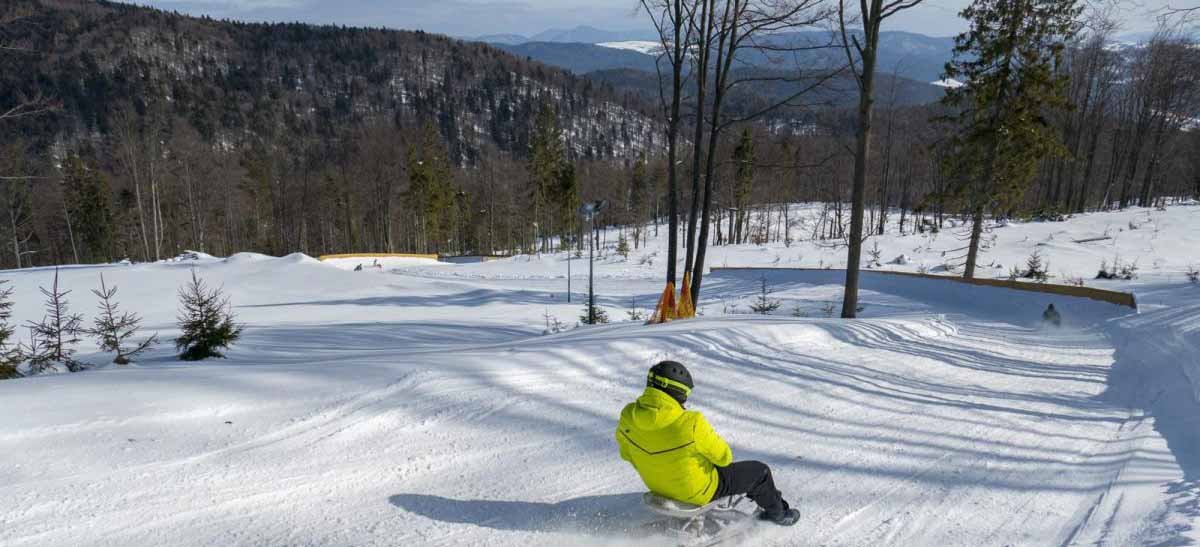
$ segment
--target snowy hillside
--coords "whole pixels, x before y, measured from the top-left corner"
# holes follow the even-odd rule
[[[648,55],[659,55],[663,50],[662,42],[658,41],[636,40],[637,41],[607,42],[597,43],[596,45],[602,47],[634,51]]]
[[[981,255],[978,277],[1007,278],[1013,267],[1022,268],[1036,250],[1048,264],[1049,282],[1062,284],[1082,279],[1087,286],[1108,287],[1110,282],[1094,279],[1101,266],[1119,261],[1124,265],[1136,264],[1138,273],[1179,281],[1190,266],[1200,266],[1200,206],[1193,204],[1159,210],[1137,207],[1119,212],[1078,215],[1067,222],[1030,222],[1012,221],[988,226],[983,238],[985,248]],[[782,215],[773,210],[770,221],[763,223],[771,231],[771,243],[709,247],[707,266],[732,267],[845,268],[846,254],[844,239],[814,239],[822,214],[822,206],[809,204],[791,207],[786,232]],[[863,264],[869,264],[872,250],[878,249],[881,264],[875,269],[960,276],[970,227],[950,218],[942,231],[916,233],[909,218],[905,236],[899,234],[897,214],[892,214],[885,235],[871,237],[864,245]],[[562,279],[561,288],[565,292],[568,252],[525,256],[482,264],[402,268],[403,273],[426,276],[501,279]],[[605,244],[596,267],[598,277],[617,279],[660,279],[664,272],[666,225],[648,228],[648,246],[634,248],[632,231],[626,230],[630,251],[628,258],[615,254],[619,231],[610,229],[603,237]],[[573,278],[586,279],[586,261],[574,258]]]
[[[625,258],[613,251],[618,235],[610,230],[596,269],[598,298],[615,323],[542,335],[554,319],[572,328],[583,310],[587,260],[572,260],[573,301],[566,302],[566,253],[516,257],[478,264],[439,264],[397,259],[355,272],[356,259],[329,265],[300,254],[279,258],[250,254],[153,264],[67,267],[59,272],[75,310],[91,316],[99,275],[119,287],[121,304],[145,316],[148,329],[173,338],[176,292],[193,271],[227,291],[246,335],[225,360],[186,364],[175,360],[168,342],[134,365],[0,382],[0,545],[663,545],[638,527],[652,518],[641,506],[639,477],[618,456],[611,434],[621,407],[640,393],[648,365],[667,357],[687,363],[698,383],[690,401],[731,444],[735,457],[770,463],[783,494],[803,512],[796,528],[755,527],[750,545],[1184,545],[1200,542],[1200,289],[1185,273],[1200,261],[1200,206],[1085,215],[1060,223],[1011,223],[991,229],[983,261],[998,278],[1040,249],[1055,283],[1079,276],[1089,285],[1136,292],[1140,311],[1083,299],[869,274],[863,277],[862,320],[827,319],[841,294],[839,271],[845,248],[811,238],[815,207],[797,207],[789,243],[713,247],[709,255],[712,266],[806,267],[812,271],[714,271],[704,281],[703,317],[655,327],[624,319],[631,308],[649,309],[662,286],[664,230]],[[938,272],[963,244],[955,228],[936,233],[876,237],[884,269]],[[15,290],[14,322],[41,318],[39,287],[49,285],[54,270],[34,269],[0,273]],[[1139,265],[1135,280],[1093,281],[1102,260]],[[748,314],[764,283],[781,306],[773,316]],[[1041,326],[1039,313],[1051,301],[1064,311],[1064,329]],[[90,343],[80,347],[82,361],[105,363]]]

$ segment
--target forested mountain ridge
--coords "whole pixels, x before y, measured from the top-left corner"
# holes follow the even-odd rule
[[[583,186],[613,178],[610,171],[661,146],[661,126],[644,102],[570,73],[513,56],[493,47],[420,32],[287,24],[251,24],[192,17],[119,3],[87,0],[7,0],[0,9],[0,267],[163,259],[191,249],[222,255],[249,250],[274,254],[422,250],[457,253],[531,238],[529,207],[544,229],[572,216]]]
[[[555,103],[569,147],[580,158],[630,157],[645,149],[654,137],[653,121],[641,104],[569,73],[522,60],[483,44],[467,43],[428,33],[294,24],[254,24],[216,21],[116,3],[81,0],[11,0],[0,7],[0,20],[20,18],[19,24],[0,26],[5,41],[19,42],[23,55],[4,55],[0,96],[47,96],[60,103],[59,113],[16,128],[32,140],[68,140],[110,133],[114,111],[128,104],[140,112],[169,113],[188,122],[206,139],[237,147],[251,138],[278,135],[324,137],[335,135],[356,119],[389,118],[413,127],[427,120],[435,121],[459,164],[471,164],[486,146],[523,155],[528,148],[531,123],[544,102]]]

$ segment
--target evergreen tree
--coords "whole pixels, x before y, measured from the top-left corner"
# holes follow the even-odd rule
[[[92,291],[100,300],[98,307],[101,312],[94,318],[94,325],[87,333],[97,337],[99,348],[103,351],[117,354],[113,362],[122,365],[130,363],[132,358],[143,352],[158,341],[156,333],[135,346],[127,346],[125,341],[138,333],[142,319],[138,314],[131,312],[119,312],[119,305],[114,299],[117,292],[117,287],[108,288],[101,274],[101,289]]]
[[[31,336],[30,348],[27,352],[32,373],[43,372],[61,365],[71,372],[76,372],[84,369],[85,365],[74,360],[73,356],[76,350],[72,347],[80,341],[80,335],[84,332],[81,315],[70,313],[67,298],[71,290],[60,290],[58,270],[56,267],[53,284],[50,290],[40,286],[41,293],[46,297],[45,306],[46,314],[40,322],[27,322]]]
[[[437,129],[430,121],[424,127],[421,140],[408,146],[407,165],[410,184],[407,195],[410,206],[417,216],[417,221],[428,250],[440,252],[451,231],[454,212],[453,166],[450,162],[448,150]]]
[[[606,324],[610,322],[610,319],[605,309],[598,305],[594,309],[594,321],[592,319],[589,314],[589,305],[585,302],[582,313],[580,317],[580,322],[583,324]]]
[[[956,195],[970,208],[973,219],[965,276],[973,278],[978,257],[984,214],[987,209],[1008,212],[1016,205],[1037,172],[1040,162],[1049,156],[1063,154],[1064,150],[1047,116],[1050,110],[1069,108],[1065,73],[1056,73],[1055,67],[1061,64],[1065,44],[1078,30],[1076,19],[1081,10],[1075,0],[976,0],[960,14],[970,22],[970,29],[956,38],[955,58],[946,65],[946,76],[966,83],[962,87],[948,90],[943,102],[957,111],[949,119],[957,128],[949,143],[950,151],[946,167],[957,179]]]
[[[773,299],[769,297],[770,293],[765,276],[761,277],[761,287],[760,294],[756,300],[750,305],[750,309],[757,314],[768,315],[780,308],[782,304],[780,300]]]
[[[8,280],[0,280],[0,319],[0,380],[21,377],[16,365],[22,361],[20,349],[13,346],[10,340],[16,329],[8,323],[12,315],[12,309],[13,303],[12,299],[13,289],[7,286]]]
[[[537,117],[531,141],[528,169],[530,178],[529,193],[533,208],[533,220],[540,228],[539,236],[548,236],[555,233],[555,227],[550,225],[551,220],[562,223],[561,212],[565,207],[562,200],[573,192],[566,191],[570,187],[576,185],[574,170],[566,171],[565,152],[556,113],[552,105],[547,102],[542,107]],[[544,237],[541,244],[544,250],[548,238]],[[577,187],[573,193],[577,200],[578,194]],[[560,225],[565,233],[569,232],[564,225]],[[574,215],[573,208],[570,215]]]
[[[90,263],[111,261],[113,233],[114,231],[110,201],[110,190],[107,178],[98,170],[88,165],[80,156],[70,156],[64,163],[62,184],[71,228],[82,247],[79,257],[82,261]]]
[[[572,227],[576,226],[576,222],[578,218],[578,210],[581,204],[579,184],[574,165],[564,161],[560,165],[557,178],[558,182],[554,196],[556,213],[556,226],[560,227],[559,235],[564,242],[568,241],[573,233]]]
[[[616,249],[616,252],[624,258],[628,258],[630,251],[628,241],[623,232],[618,234],[618,241]]]
[[[645,230],[644,221],[650,214],[650,205],[654,198],[652,186],[647,179],[646,164],[645,156],[639,156],[633,165],[629,193],[629,210],[634,227],[633,245],[634,249],[638,249]]]
[[[219,288],[209,290],[193,269],[190,283],[179,291],[181,309],[176,320],[182,334],[174,341],[181,360],[194,361],[210,358],[223,358],[222,350],[229,347],[239,339],[244,327],[235,323],[228,300]]]

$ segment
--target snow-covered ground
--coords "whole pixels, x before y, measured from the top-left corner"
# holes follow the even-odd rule
[[[246,334],[225,360],[186,365],[174,360],[168,343],[134,365],[0,382],[0,545],[662,545],[635,532],[650,517],[641,507],[639,478],[617,456],[611,433],[620,407],[640,393],[646,367],[664,357],[688,363],[698,383],[691,402],[731,443],[736,458],[765,460],[803,518],[795,528],[757,527],[751,545],[1187,545],[1200,540],[1200,289],[1182,273],[1200,260],[1200,206],[1079,216],[1065,223],[1014,223],[993,229],[994,242],[983,260],[997,278],[1040,248],[1057,280],[1080,275],[1091,285],[1136,292],[1140,312],[1088,300],[871,274],[863,276],[863,319],[847,321],[825,317],[841,294],[839,271],[718,271],[705,278],[702,318],[654,327],[624,320],[630,307],[649,308],[662,285],[661,236],[626,259],[608,249],[597,263],[597,296],[616,323],[542,335],[551,317],[573,326],[582,310],[587,261],[573,261],[573,302],[566,303],[566,254],[526,256],[478,264],[398,265],[356,272],[299,255],[277,258],[251,254],[156,264],[68,267],[60,272],[74,308],[90,316],[99,275],[120,287],[119,299],[167,339],[174,337],[175,291],[194,271],[229,294]],[[810,241],[798,225],[791,245],[713,247],[712,265],[840,267],[845,249]],[[884,263],[905,253],[900,270],[935,269],[963,242],[949,229],[938,235],[877,237]],[[50,284],[53,269],[3,272],[16,291],[15,321],[41,318],[38,287]],[[1142,268],[1135,281],[1091,281],[1101,261],[1118,256]],[[772,317],[746,314],[764,279],[781,308]],[[1037,320],[1050,300],[1064,310],[1065,329],[1045,328]],[[103,363],[90,345],[79,349],[84,361]]]
[[[1066,222],[1023,222],[1015,220],[989,226],[983,237],[986,248],[980,258],[979,277],[1007,278],[1012,267],[1022,268],[1036,250],[1046,262],[1051,283],[1065,283],[1077,278],[1089,286],[1104,288],[1114,284],[1094,279],[1102,264],[1136,264],[1139,274],[1181,281],[1188,268],[1200,266],[1200,204],[1188,204],[1165,209],[1133,208],[1119,212],[1079,215]],[[772,213],[772,243],[709,247],[706,264],[711,267],[738,267],[845,268],[846,256],[844,240],[813,240],[822,207],[809,204],[793,206],[789,218],[791,225],[785,238],[778,210]],[[882,270],[960,275],[965,258],[969,226],[950,218],[945,229],[937,233],[914,233],[910,217],[906,235],[900,235],[897,225],[899,214],[892,214],[886,235],[872,237],[864,244],[863,263],[869,262],[871,252],[878,248]],[[569,252],[522,256],[480,264],[400,268],[403,273],[422,276],[466,279],[559,280],[560,291],[566,291]],[[595,268],[597,277],[612,280],[661,279],[665,271],[666,225],[650,229],[649,245],[635,249],[631,240],[628,259],[613,252],[618,236],[615,229],[609,231]],[[586,250],[580,258],[572,258],[571,270],[577,292],[587,276]]]
[[[445,264],[433,258],[383,256],[379,257],[355,257],[327,258],[322,262],[342,269],[353,270],[360,267],[365,270],[391,269],[404,267],[423,266],[435,266]]]

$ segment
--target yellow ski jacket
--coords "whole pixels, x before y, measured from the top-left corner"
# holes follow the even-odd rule
[[[651,492],[676,500],[698,505],[709,504],[717,488],[717,467],[724,467],[732,463],[732,454],[728,445],[713,429],[700,412],[684,410],[676,400],[658,389],[647,387],[643,395],[623,408],[615,435],[620,451],[621,458],[631,463]]]

